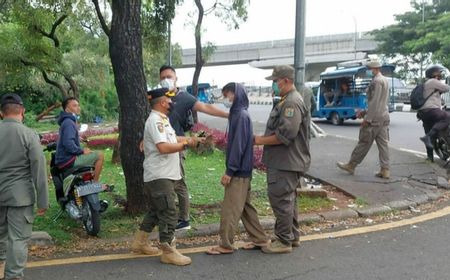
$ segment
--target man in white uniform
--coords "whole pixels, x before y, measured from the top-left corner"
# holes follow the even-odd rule
[[[160,88],[148,92],[151,105],[152,111],[145,124],[144,139],[143,141],[145,158],[143,166],[144,168],[144,192],[149,202],[149,211],[145,216],[136,235],[132,245],[132,251],[136,253],[149,254],[155,254],[159,252],[158,248],[151,246],[148,242],[149,232],[150,234],[156,225],[159,229],[160,248],[162,251],[161,262],[176,265],[187,265],[191,263],[191,259],[180,254],[176,249],[174,238],[174,233],[178,219],[177,210],[175,201],[176,195],[174,190],[176,181],[181,179],[180,161],[179,152],[184,150],[188,147],[193,147],[197,145],[198,139],[194,138],[178,137],[170,124],[168,115],[173,105],[168,88]]]

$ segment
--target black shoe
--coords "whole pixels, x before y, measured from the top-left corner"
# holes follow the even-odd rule
[[[191,229],[191,227],[189,221],[179,220],[175,230],[177,231],[180,230],[186,230]]]
[[[420,137],[420,139],[423,143],[424,141],[425,146],[430,149],[433,149],[433,146],[430,136],[426,135],[422,137]]]
[[[104,192],[112,192],[114,191],[114,187],[116,186],[112,185],[105,184],[106,189],[105,187]]]

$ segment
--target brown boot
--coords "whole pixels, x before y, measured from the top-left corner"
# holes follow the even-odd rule
[[[160,260],[163,263],[168,264],[172,264],[180,266],[188,265],[192,263],[191,258],[188,257],[183,255],[177,251],[174,240],[171,246],[169,243],[165,242],[160,244],[160,247],[162,251],[162,254]]]
[[[390,170],[386,168],[381,168],[379,172],[375,174],[375,176],[381,178],[385,179],[389,179],[390,177]]]
[[[3,280],[4,278],[5,262],[6,261],[0,261],[0,280]]]
[[[135,237],[131,246],[131,250],[133,253],[149,255],[155,255],[159,253],[160,252],[158,248],[151,245],[148,241],[149,233],[148,233],[144,231],[140,230],[136,232]]]
[[[352,163],[347,163],[337,162],[337,167],[347,172],[352,175],[354,175],[355,167],[356,169],[356,164]]]

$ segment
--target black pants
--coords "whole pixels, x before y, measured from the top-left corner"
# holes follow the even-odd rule
[[[450,114],[443,110],[436,108],[432,108],[434,109],[429,109],[421,110],[417,113],[417,117],[422,120],[425,133],[433,139],[436,138],[439,132],[447,128],[450,124]],[[429,159],[433,160],[433,149],[427,149],[427,155]]]
[[[424,129],[425,127],[425,123],[427,127],[432,126],[430,130],[427,134],[431,137],[436,137],[439,132],[447,128],[450,124],[450,114],[443,110],[436,108],[432,108],[434,109],[425,109],[418,112],[418,117],[422,120],[424,124]]]

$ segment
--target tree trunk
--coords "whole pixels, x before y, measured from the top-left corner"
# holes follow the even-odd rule
[[[195,35],[196,57],[196,62],[192,85],[192,93],[196,98],[198,95],[198,83],[201,70],[204,64],[204,60],[202,56],[201,32],[201,28],[204,15],[204,9],[201,0],[194,0],[198,10],[198,17],[195,29]],[[195,110],[193,113],[194,122],[197,123],[198,119],[197,113]]]
[[[141,12],[141,0],[112,0],[112,20],[109,41],[109,50],[114,74],[115,84],[120,104],[119,116],[120,138],[120,155],[126,183],[128,206],[127,211],[131,213],[138,213],[146,210],[146,205],[143,193],[143,162],[144,156],[139,150],[139,143],[143,138],[144,123],[149,112],[149,106],[145,95],[146,91],[146,84],[143,67],[142,47],[140,18]]]
[[[61,104],[60,102],[56,102],[56,103],[50,106],[40,114],[37,116],[36,117],[35,121],[40,121],[41,119],[47,115],[53,110],[58,107],[62,105]]]

